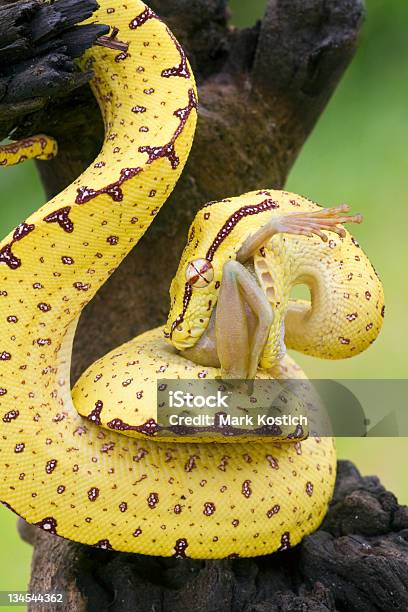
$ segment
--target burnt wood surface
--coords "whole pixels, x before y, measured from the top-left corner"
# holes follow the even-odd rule
[[[67,94],[87,82],[92,72],[82,73],[75,67],[74,60],[93,44],[98,37],[107,33],[108,28],[102,24],[77,25],[84,20],[90,17],[97,8],[96,0],[61,0],[54,4],[42,3],[37,0],[24,0],[20,2],[11,2],[0,0],[0,139],[6,137],[30,113],[47,106],[48,101]]]

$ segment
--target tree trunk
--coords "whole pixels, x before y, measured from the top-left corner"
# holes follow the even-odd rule
[[[202,203],[260,188],[281,188],[300,150],[354,54],[364,11],[361,0],[270,0],[263,21],[242,31],[229,27],[227,0],[151,0],[150,4],[175,32],[188,54],[198,80],[200,99],[198,128],[192,152],[182,178],[149,231],[82,314],[75,341],[73,380],[94,360],[134,336],[165,321],[168,308],[168,289],[186,239],[188,226]],[[406,548],[408,514],[375,478],[362,479],[352,464],[340,463],[335,497],[323,527],[291,551],[257,559],[214,561],[171,560],[97,550],[57,538],[23,524],[20,532],[34,544],[31,591],[65,591],[65,610],[242,610],[263,612],[269,610],[387,610],[408,609]],[[54,161],[37,163],[48,196],[55,195],[83,171],[96,154],[103,138],[103,128],[99,112],[88,86],[81,84],[91,76],[76,73],[72,61],[67,74],[50,56],[59,52],[74,58],[106,30],[99,27],[86,30],[74,25],[95,9],[93,0],[60,0],[47,8],[34,0],[24,0],[16,4],[0,3],[0,28],[27,50],[17,57],[11,74],[2,64],[2,50],[0,42],[0,134],[5,135],[15,126],[17,137],[42,132],[58,138],[60,154]],[[54,44],[45,49],[37,43],[33,34],[52,20]],[[29,85],[19,77],[26,71],[27,58],[45,67],[48,80],[31,72]],[[24,7],[23,26],[12,29],[15,7]],[[68,24],[60,15],[73,15]]]

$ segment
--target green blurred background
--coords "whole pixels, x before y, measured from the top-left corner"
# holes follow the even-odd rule
[[[408,89],[408,2],[404,0],[367,0],[368,15],[357,56],[325,113],[305,147],[289,178],[287,187],[327,205],[346,202],[365,215],[364,225],[352,228],[383,280],[386,292],[387,311],[382,335],[369,351],[356,358],[342,362],[325,362],[297,355],[296,359],[312,378],[406,378],[408,362],[408,329],[406,318],[408,299],[408,285],[406,281],[408,217],[407,197]],[[395,492],[403,503],[408,501],[408,486],[404,477],[404,465],[408,457],[404,439],[385,439],[343,439],[338,441],[339,456],[354,460],[362,472],[378,474],[385,485]],[[33,163],[1,170],[0,179],[1,199],[0,214],[0,235],[4,235],[45,200]],[[31,548],[20,540],[15,531],[16,517],[1,507],[0,512],[0,590],[25,589],[28,581]],[[266,0],[232,0],[233,22],[240,26],[250,25],[263,14]]]

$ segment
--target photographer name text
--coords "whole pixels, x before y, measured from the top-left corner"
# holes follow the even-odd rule
[[[302,426],[307,427],[308,423],[307,417],[303,415],[287,415],[272,416],[265,414],[250,415],[248,414],[237,416],[224,413],[220,413],[216,415],[202,414],[192,416],[190,415],[170,414],[168,421],[170,426],[183,427],[216,427],[220,428],[227,427],[248,427],[295,426],[293,427]]]

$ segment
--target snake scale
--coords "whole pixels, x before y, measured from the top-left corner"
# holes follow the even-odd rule
[[[322,210],[309,200],[285,192],[261,191],[207,205],[197,215],[171,291],[171,311],[166,329],[152,330],[123,345],[91,366],[70,392],[70,367],[73,336],[81,311],[144,233],[171,192],[185,164],[193,138],[197,114],[197,95],[192,70],[180,45],[164,23],[140,1],[101,0],[95,19],[108,25],[129,46],[126,52],[96,46],[87,52],[80,65],[94,71],[91,87],[103,114],[106,135],[101,153],[90,167],[66,189],[19,225],[0,244],[0,464],[1,468],[0,499],[9,509],[51,534],[101,548],[164,556],[208,558],[261,555],[290,548],[318,527],[324,517],[334,487],[336,461],[333,438],[310,437],[299,441],[260,440],[245,444],[172,442],[156,437],[143,424],[152,423],[155,385],[158,378],[216,378],[220,369],[195,363],[176,351],[193,348],[208,325],[218,297],[224,262],[234,261],[245,240],[276,214]],[[270,378],[275,370],[284,378],[306,378],[285,350],[285,346],[328,359],[348,357],[368,347],[380,330],[383,313],[382,287],[368,259],[347,231],[323,243],[315,231],[302,236],[280,233],[253,254],[253,268],[274,313],[257,378]],[[56,143],[48,136],[36,136],[0,148],[0,165],[10,165],[28,159],[47,159],[56,154]],[[290,288],[300,281],[311,285],[312,303],[290,301]],[[206,263],[191,277],[191,261]]]

